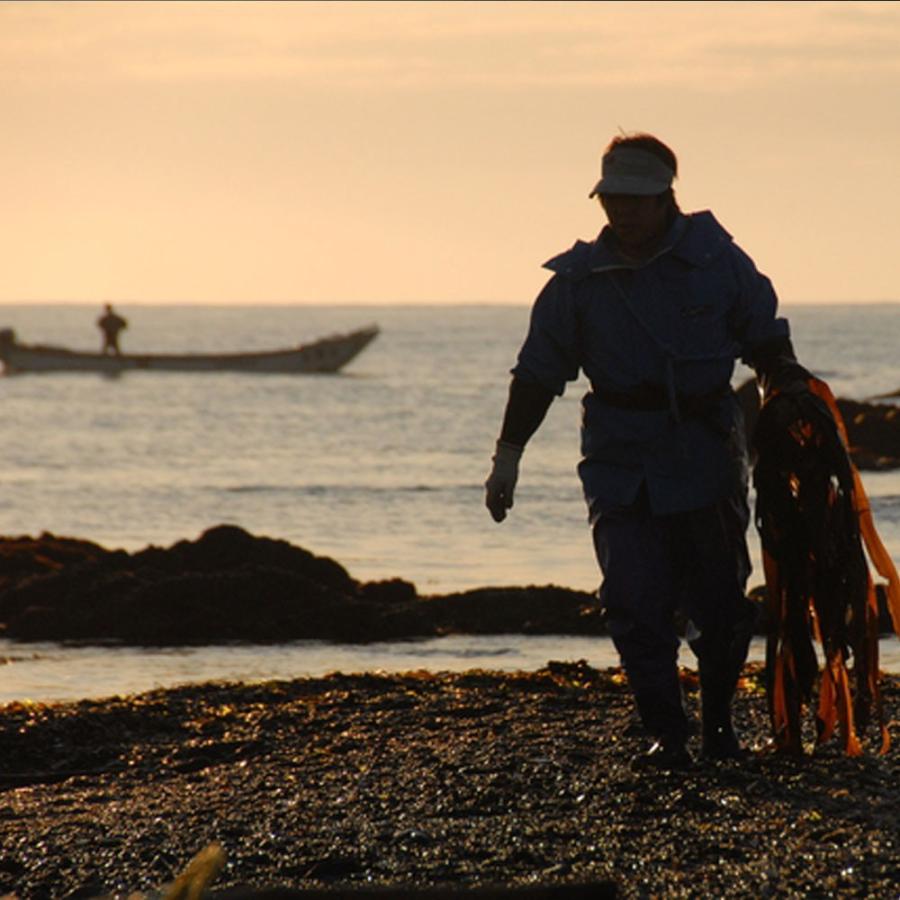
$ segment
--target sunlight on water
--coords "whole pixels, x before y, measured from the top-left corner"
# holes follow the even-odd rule
[[[585,661],[599,669],[620,665],[617,654],[609,638],[557,636],[502,635],[498,636],[455,636],[419,641],[347,645],[308,641],[272,646],[244,645],[159,649],[103,647],[67,647],[54,644],[18,644],[0,639],[0,672],[0,704],[15,701],[51,702],[134,694],[158,688],[215,680],[254,682],[321,676],[332,672],[357,673],[372,671],[399,672],[421,670],[458,672],[477,668],[504,671],[536,671],[551,661]],[[881,668],[900,675],[900,642],[895,637],[881,640]],[[749,661],[765,660],[765,640],[753,640]],[[691,651],[682,645],[680,664],[693,668],[697,667]]]

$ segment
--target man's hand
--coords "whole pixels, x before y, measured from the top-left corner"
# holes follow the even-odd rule
[[[486,505],[495,521],[499,523],[505,519],[507,510],[513,506],[513,496],[518,476],[519,461],[524,448],[498,440],[493,458],[493,467],[485,483],[486,493]]]

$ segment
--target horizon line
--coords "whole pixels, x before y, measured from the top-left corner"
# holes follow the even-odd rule
[[[96,306],[111,303],[123,306],[186,307],[329,307],[338,308],[385,307],[531,307],[535,300],[461,300],[457,301],[425,300],[368,301],[356,300],[325,301],[321,300],[195,300],[156,300],[117,298],[106,296],[98,299],[0,299],[0,307],[17,306]],[[864,306],[900,304],[900,298],[890,299],[795,299],[791,300],[779,298],[779,306]]]

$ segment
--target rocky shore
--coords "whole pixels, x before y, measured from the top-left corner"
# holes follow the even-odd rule
[[[225,865],[207,891],[210,897],[364,896],[375,891],[391,897],[458,895],[561,897],[834,897],[896,898],[900,879],[900,750],[877,756],[872,734],[864,757],[846,758],[835,740],[799,760],[767,751],[769,728],[759,670],[748,666],[735,704],[740,731],[756,752],[743,763],[700,763],[685,773],[634,773],[628,763],[644,743],[620,671],[595,671],[584,664],[552,663],[539,673],[373,674],[252,685],[208,684],[108,700],[49,706],[13,705],[0,709],[0,892],[26,898],[157,896],[205,846],[221,846]],[[900,714],[900,679],[884,677],[884,702],[897,740]],[[696,677],[685,671],[683,681],[690,706],[696,706]]]
[[[152,547],[133,553],[107,549],[88,541],[51,535],[0,538],[0,635],[19,641],[115,641],[126,645],[165,646],[231,642],[266,643],[311,639],[345,642],[364,642],[432,637],[450,633],[601,634],[603,627],[595,595],[559,587],[489,588],[442,596],[421,597],[412,583],[399,579],[364,583],[353,578],[339,563],[283,541],[250,534],[237,526],[222,525],[209,529],[194,541],[182,540],[167,548]]]

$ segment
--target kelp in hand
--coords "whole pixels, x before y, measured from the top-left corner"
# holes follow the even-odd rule
[[[900,579],[877,534],[862,482],[849,454],[845,426],[827,383],[810,376],[807,380],[808,391],[790,392],[771,391],[764,399],[754,437],[757,456],[753,477],[757,495],[756,524],[761,538],[770,626],[767,648],[767,689],[776,749],[802,755],[803,710],[811,705],[818,681],[817,744],[829,740],[838,724],[847,755],[862,754],[861,737],[874,716],[880,728],[882,754],[889,748],[890,740],[881,710],[878,657],[878,607],[869,561],[887,581],[886,591],[894,629],[900,633]],[[821,675],[815,642],[821,646],[823,659]],[[847,664],[852,658],[852,677]]]

